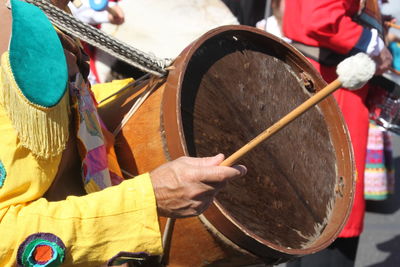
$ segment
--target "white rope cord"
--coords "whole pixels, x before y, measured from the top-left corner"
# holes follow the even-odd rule
[[[101,104],[107,100],[115,96],[132,87],[134,87],[143,81],[149,78],[151,76],[148,74],[146,74],[135,80],[130,83],[129,83],[122,88],[108,96],[100,100],[98,103]]]
[[[118,125],[114,130],[113,133],[114,136],[117,136],[118,134],[139,108],[145,101],[149,96],[158,86],[157,85],[161,82],[157,81],[154,81],[152,78],[149,82],[149,86],[138,96],[138,98],[131,108]]]
[[[149,54],[143,52],[127,44],[120,41],[98,29],[88,24],[82,22],[78,20],[71,15],[58,8],[46,0],[25,0],[26,2],[31,3],[41,8],[43,12],[45,12],[49,19],[55,26],[77,38],[78,38],[94,46],[103,50],[113,56],[145,72],[151,73],[158,76],[165,76],[167,72],[166,68],[173,62],[169,59],[161,59]]]
[[[124,178],[129,179],[134,177],[137,175],[132,174],[129,172],[121,168],[120,167],[122,174],[123,172]]]

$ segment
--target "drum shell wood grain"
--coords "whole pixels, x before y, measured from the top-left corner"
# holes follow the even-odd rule
[[[162,96],[164,95],[166,84],[161,82],[158,88],[143,104],[117,137],[115,147],[119,162],[123,169],[135,175],[150,171],[158,166],[171,160],[171,157],[164,151],[165,141],[165,137],[162,129],[161,116],[163,112],[161,108]],[[198,217],[191,218],[179,219],[175,223],[168,266],[203,266],[213,262],[220,261],[216,266],[241,266],[256,263],[260,263],[260,260],[244,251],[233,248],[217,238],[216,236],[209,232]],[[138,94],[132,95],[128,92],[122,95],[110,105],[103,106],[99,111],[102,118],[110,129],[116,129],[118,122],[122,120],[123,116],[132,105],[137,95],[148,87],[148,80],[140,87]],[[166,218],[160,217],[160,223],[163,232],[166,222]]]

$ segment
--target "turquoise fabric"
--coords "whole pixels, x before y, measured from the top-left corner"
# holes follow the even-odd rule
[[[0,189],[4,184],[4,182],[7,174],[3,164],[0,159]]]
[[[64,250],[57,245],[56,243],[41,239],[37,239],[30,242],[32,243],[27,244],[26,248],[22,256],[22,261],[26,267],[56,267],[61,266],[65,256],[64,254]],[[45,262],[38,262],[35,260],[34,253],[37,246],[48,246],[52,251],[52,257],[49,261]]]
[[[23,94],[31,103],[45,107],[51,107],[57,104],[65,93],[68,76],[68,70],[63,48],[55,30],[46,16],[40,9],[33,5],[19,0],[12,0],[12,33],[9,51],[11,69],[14,75],[15,79]]]
[[[392,65],[395,70],[400,71],[400,43],[395,42],[391,42],[389,46],[389,48],[392,54],[393,58]]]

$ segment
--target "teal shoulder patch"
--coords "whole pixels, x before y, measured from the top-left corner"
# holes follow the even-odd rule
[[[19,0],[11,0],[12,12],[12,33],[9,51],[10,64],[15,80],[21,91],[28,101],[34,104],[47,108],[55,106],[62,98],[66,91],[68,76],[68,70],[63,48],[55,30],[47,17],[38,7]]]
[[[1,161],[0,162],[0,189],[4,184],[4,182],[7,175],[5,168]]]

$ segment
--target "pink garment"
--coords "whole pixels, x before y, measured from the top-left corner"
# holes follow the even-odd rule
[[[366,200],[384,200],[394,193],[394,185],[395,181],[394,174],[394,170],[392,164],[392,157],[391,136],[386,130],[371,122],[370,124],[367,149],[367,153],[365,175],[365,185],[364,192]]]

